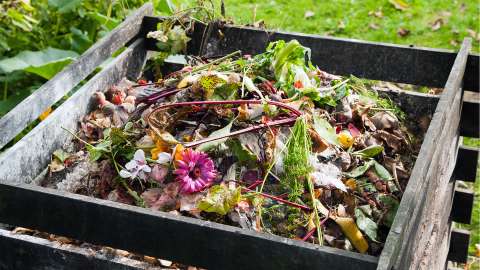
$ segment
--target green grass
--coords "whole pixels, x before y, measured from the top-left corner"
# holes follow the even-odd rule
[[[405,1],[410,6],[405,10],[398,10],[387,0],[380,1],[370,0],[357,1],[353,0],[327,1],[305,0],[266,0],[262,1],[244,0],[225,0],[226,12],[227,17],[231,17],[238,23],[252,23],[259,20],[264,20],[268,28],[352,38],[374,41],[429,47],[453,49],[458,49],[464,37],[470,36],[467,28],[479,33],[479,22],[478,17],[480,6],[479,1],[450,1],[446,0],[418,1]],[[432,24],[438,19],[442,19],[444,23],[437,31],[432,31]],[[410,34],[403,37],[397,33],[400,28],[410,30]],[[479,41],[474,39],[473,46],[475,51],[479,51]],[[376,11],[380,11],[384,15],[380,18],[372,15]],[[306,19],[304,14],[308,11],[312,11],[314,15]],[[377,25],[378,29],[372,29],[371,24]]]

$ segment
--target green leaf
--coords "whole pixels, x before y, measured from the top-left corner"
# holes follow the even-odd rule
[[[90,12],[86,14],[88,16],[96,21],[100,24],[106,27],[110,31],[114,29],[121,21],[118,19],[106,16],[97,12]]]
[[[58,149],[53,152],[54,157],[56,157],[59,161],[63,163],[63,162],[71,156],[70,154],[66,152],[61,149]]]
[[[197,147],[197,151],[201,151],[205,152],[210,150],[225,142],[228,138],[223,138],[221,139],[220,139],[208,142],[202,144]],[[229,124],[222,128],[211,133],[208,137],[208,138],[212,138],[221,137],[226,135],[230,133],[231,128],[233,124],[233,119]]]
[[[70,30],[72,34],[71,47],[75,51],[80,53],[88,49],[93,43],[93,41],[89,38],[88,33],[84,32],[77,28],[71,26]]]
[[[360,230],[364,232],[371,240],[376,241],[377,237],[377,231],[378,227],[376,223],[365,215],[362,210],[361,210],[357,208],[355,210],[356,223]]]
[[[82,4],[83,0],[48,0],[48,5],[57,9],[59,13],[67,13],[73,11],[79,6]]]
[[[227,186],[223,185],[215,185],[209,189],[208,195],[199,203],[198,208],[203,211],[208,212],[214,212],[222,215],[226,215],[241,199],[241,188],[239,187],[231,191]]]
[[[0,61],[0,72],[5,73],[9,73],[18,70],[22,70],[36,74],[46,79],[50,79],[65,66],[71,62],[78,55],[75,51],[62,50],[48,47],[50,48],[40,51],[23,51],[13,57],[1,60]]]
[[[175,12],[176,8],[172,1],[170,0],[161,0],[157,2],[155,6],[156,6],[155,10],[165,13],[169,15]]]
[[[96,161],[101,158],[102,154],[102,151],[101,151],[96,148],[91,146],[92,145],[87,145],[86,148],[89,153],[90,160],[92,161]]]
[[[373,165],[375,161],[373,160],[367,161],[364,165],[356,167],[352,171],[345,173],[345,176],[352,178],[356,178],[362,175]]]
[[[356,155],[365,158],[372,158],[378,155],[379,154],[384,150],[383,146],[377,145],[373,145],[358,151],[354,152],[351,154]]]
[[[384,225],[388,226],[390,228],[393,223],[394,219],[399,206],[399,202],[395,197],[384,194],[379,194],[377,198],[380,202],[381,201],[388,210],[384,217],[383,221]]]
[[[377,174],[382,180],[388,181],[393,179],[393,178],[390,174],[386,168],[376,161],[374,163],[374,167]]]
[[[249,150],[237,139],[232,139],[227,142],[229,148],[233,154],[238,160],[240,163],[244,163],[252,161],[257,161],[257,156]]]
[[[335,130],[329,123],[329,122],[315,114],[313,118],[314,122],[314,123],[313,127],[318,134],[329,143],[335,145],[340,146]]]
[[[237,96],[237,91],[240,87],[240,85],[236,83],[225,83],[215,88],[214,93],[211,99],[214,100],[235,100]]]

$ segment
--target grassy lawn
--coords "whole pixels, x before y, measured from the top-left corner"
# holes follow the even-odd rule
[[[268,28],[353,38],[374,41],[440,48],[457,49],[465,36],[475,36],[473,46],[478,53],[479,49],[479,22],[478,17],[480,6],[479,1],[452,1],[442,0],[420,1],[404,1],[408,5],[402,10],[397,8],[387,0],[380,1],[370,0],[357,1],[353,0],[326,1],[304,0],[266,0],[262,1],[244,0],[225,0],[227,18],[231,17],[238,23],[252,23],[256,21],[263,20]],[[401,35],[397,32],[403,28],[408,34]]]

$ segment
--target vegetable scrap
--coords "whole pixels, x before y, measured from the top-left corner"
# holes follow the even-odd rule
[[[53,154],[49,172],[41,184],[67,191],[220,223],[326,246],[376,255],[380,254],[414,164],[418,142],[408,128],[406,114],[390,100],[382,98],[355,76],[345,78],[324,72],[310,62],[310,50],[294,40],[288,42],[281,40],[269,44],[264,53],[253,56],[242,56],[239,51],[216,59],[190,57],[191,63],[180,70],[149,82],[145,76],[136,83],[125,79],[115,86],[94,95],[97,107],[81,119],[78,132],[69,131],[75,137],[71,143]],[[178,49],[171,37],[175,34],[159,31],[149,35]]]

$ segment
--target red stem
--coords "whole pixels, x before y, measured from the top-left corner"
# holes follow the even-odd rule
[[[309,231],[308,231],[304,237],[301,239],[304,241],[306,241],[313,235],[317,228],[315,227],[313,228]]]
[[[184,147],[187,148],[193,147],[204,143],[221,139],[229,137],[235,136],[246,133],[262,129],[267,127],[279,125],[293,124],[296,120],[296,117],[293,117],[289,118],[273,121],[263,124],[261,124],[253,126],[243,129],[232,132],[226,135],[211,138],[207,138],[200,140],[191,142],[184,144]]]
[[[254,192],[259,194],[263,196],[264,197],[269,198],[276,201],[283,203],[290,206],[298,208],[304,211],[311,212],[312,210],[310,207],[295,203],[278,197],[273,195],[268,194],[255,191],[248,188],[242,187],[242,190],[249,192]]]

